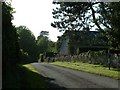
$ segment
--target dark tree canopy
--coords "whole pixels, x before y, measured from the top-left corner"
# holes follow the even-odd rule
[[[7,2],[2,2],[2,89],[11,87],[15,88],[13,87],[18,87],[18,83],[17,85],[16,83],[18,79],[15,78],[13,82],[11,81],[11,77],[15,77],[16,76],[14,72],[17,70],[17,66],[20,60],[19,55],[20,51],[19,53],[18,37],[18,35],[17,35],[15,26],[13,26],[11,21],[13,18],[12,14],[13,10],[13,9],[10,4],[6,3]]]
[[[55,19],[53,23],[51,23],[51,26],[55,27],[53,28],[58,28],[59,31],[73,30],[78,31],[83,30],[85,31],[92,30],[92,28],[96,26],[98,31],[99,31],[108,37],[109,42],[109,46],[110,45],[115,48],[118,48],[120,43],[119,36],[120,36],[119,29],[120,31],[119,27],[120,21],[119,23],[120,14],[119,16],[120,8],[119,10],[120,4],[120,3],[106,2],[53,2],[53,4],[57,4],[61,6],[54,9],[53,10],[52,15],[53,13],[53,18]]]
[[[37,42],[38,54],[48,52],[56,52],[56,43],[50,40],[49,37],[48,38],[49,32],[47,31],[41,31],[39,37],[38,35],[37,40],[36,44]]]
[[[83,30],[83,29],[87,30],[91,29],[94,25],[94,23],[97,24],[98,27],[100,27],[97,22],[96,19],[94,8],[97,8],[94,6],[98,3],[82,2],[60,2],[62,3],[58,3],[60,4],[60,8],[53,9],[53,18],[57,19],[53,22],[55,23],[51,23],[52,26],[57,28],[61,31],[68,30]]]
[[[40,34],[40,36],[46,36],[46,38],[49,34],[49,31],[41,31]]]
[[[19,52],[19,47],[18,42],[17,38],[18,40],[18,36],[16,32],[16,28],[13,26],[11,21],[13,17],[12,14],[13,8],[9,5],[11,4],[7,4],[4,2],[2,2],[2,45],[3,43],[2,52],[3,50],[2,54],[3,52],[2,58],[3,56],[3,62],[5,66],[8,62],[10,65],[15,64],[12,66],[16,65],[16,64],[19,60],[18,56]]]
[[[39,35],[37,41],[38,51],[39,53],[43,53],[47,51],[48,47],[48,40],[49,42],[48,37],[40,36]]]
[[[28,53],[29,56],[30,54],[31,60],[29,61],[35,61],[36,57],[34,56],[36,56],[37,48],[36,44],[35,37],[31,31],[25,26],[19,26],[18,28],[17,26],[17,31],[19,35],[19,40],[20,48],[24,50],[23,51]]]

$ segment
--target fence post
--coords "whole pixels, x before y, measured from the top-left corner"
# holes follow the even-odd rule
[[[109,71],[110,69],[110,62],[111,64],[110,59],[110,51],[108,47],[108,59]]]

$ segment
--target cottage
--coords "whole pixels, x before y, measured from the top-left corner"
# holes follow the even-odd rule
[[[61,42],[62,40],[59,52],[59,55],[63,55],[76,54],[83,52],[85,52],[91,50],[96,50],[105,49],[109,48],[107,46],[107,39],[106,37],[101,35],[98,31],[67,31],[60,37],[62,37],[61,40],[62,38]]]

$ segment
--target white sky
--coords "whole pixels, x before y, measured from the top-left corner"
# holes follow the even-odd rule
[[[61,36],[63,34],[61,33],[56,29],[52,27],[51,26],[51,21],[52,23],[54,19],[52,17],[52,10],[54,6],[52,3],[53,0],[12,0],[12,7],[16,9],[13,10],[17,12],[13,14],[14,18],[14,20],[12,21],[14,25],[18,26],[23,25],[27,26],[33,33],[35,36],[36,38],[39,35],[40,31],[49,31],[49,35],[50,33],[49,38],[53,41],[57,41],[57,36]]]

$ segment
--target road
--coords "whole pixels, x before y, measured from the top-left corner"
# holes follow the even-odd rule
[[[103,76],[98,75],[85,72],[76,70],[74,70],[62,67],[53,65],[46,63],[32,63],[32,64],[42,75],[43,76],[47,78],[49,78],[49,83],[53,84],[54,85],[50,85],[48,86],[54,88],[58,87],[59,89],[59,87],[64,88],[118,88],[118,80]]]

